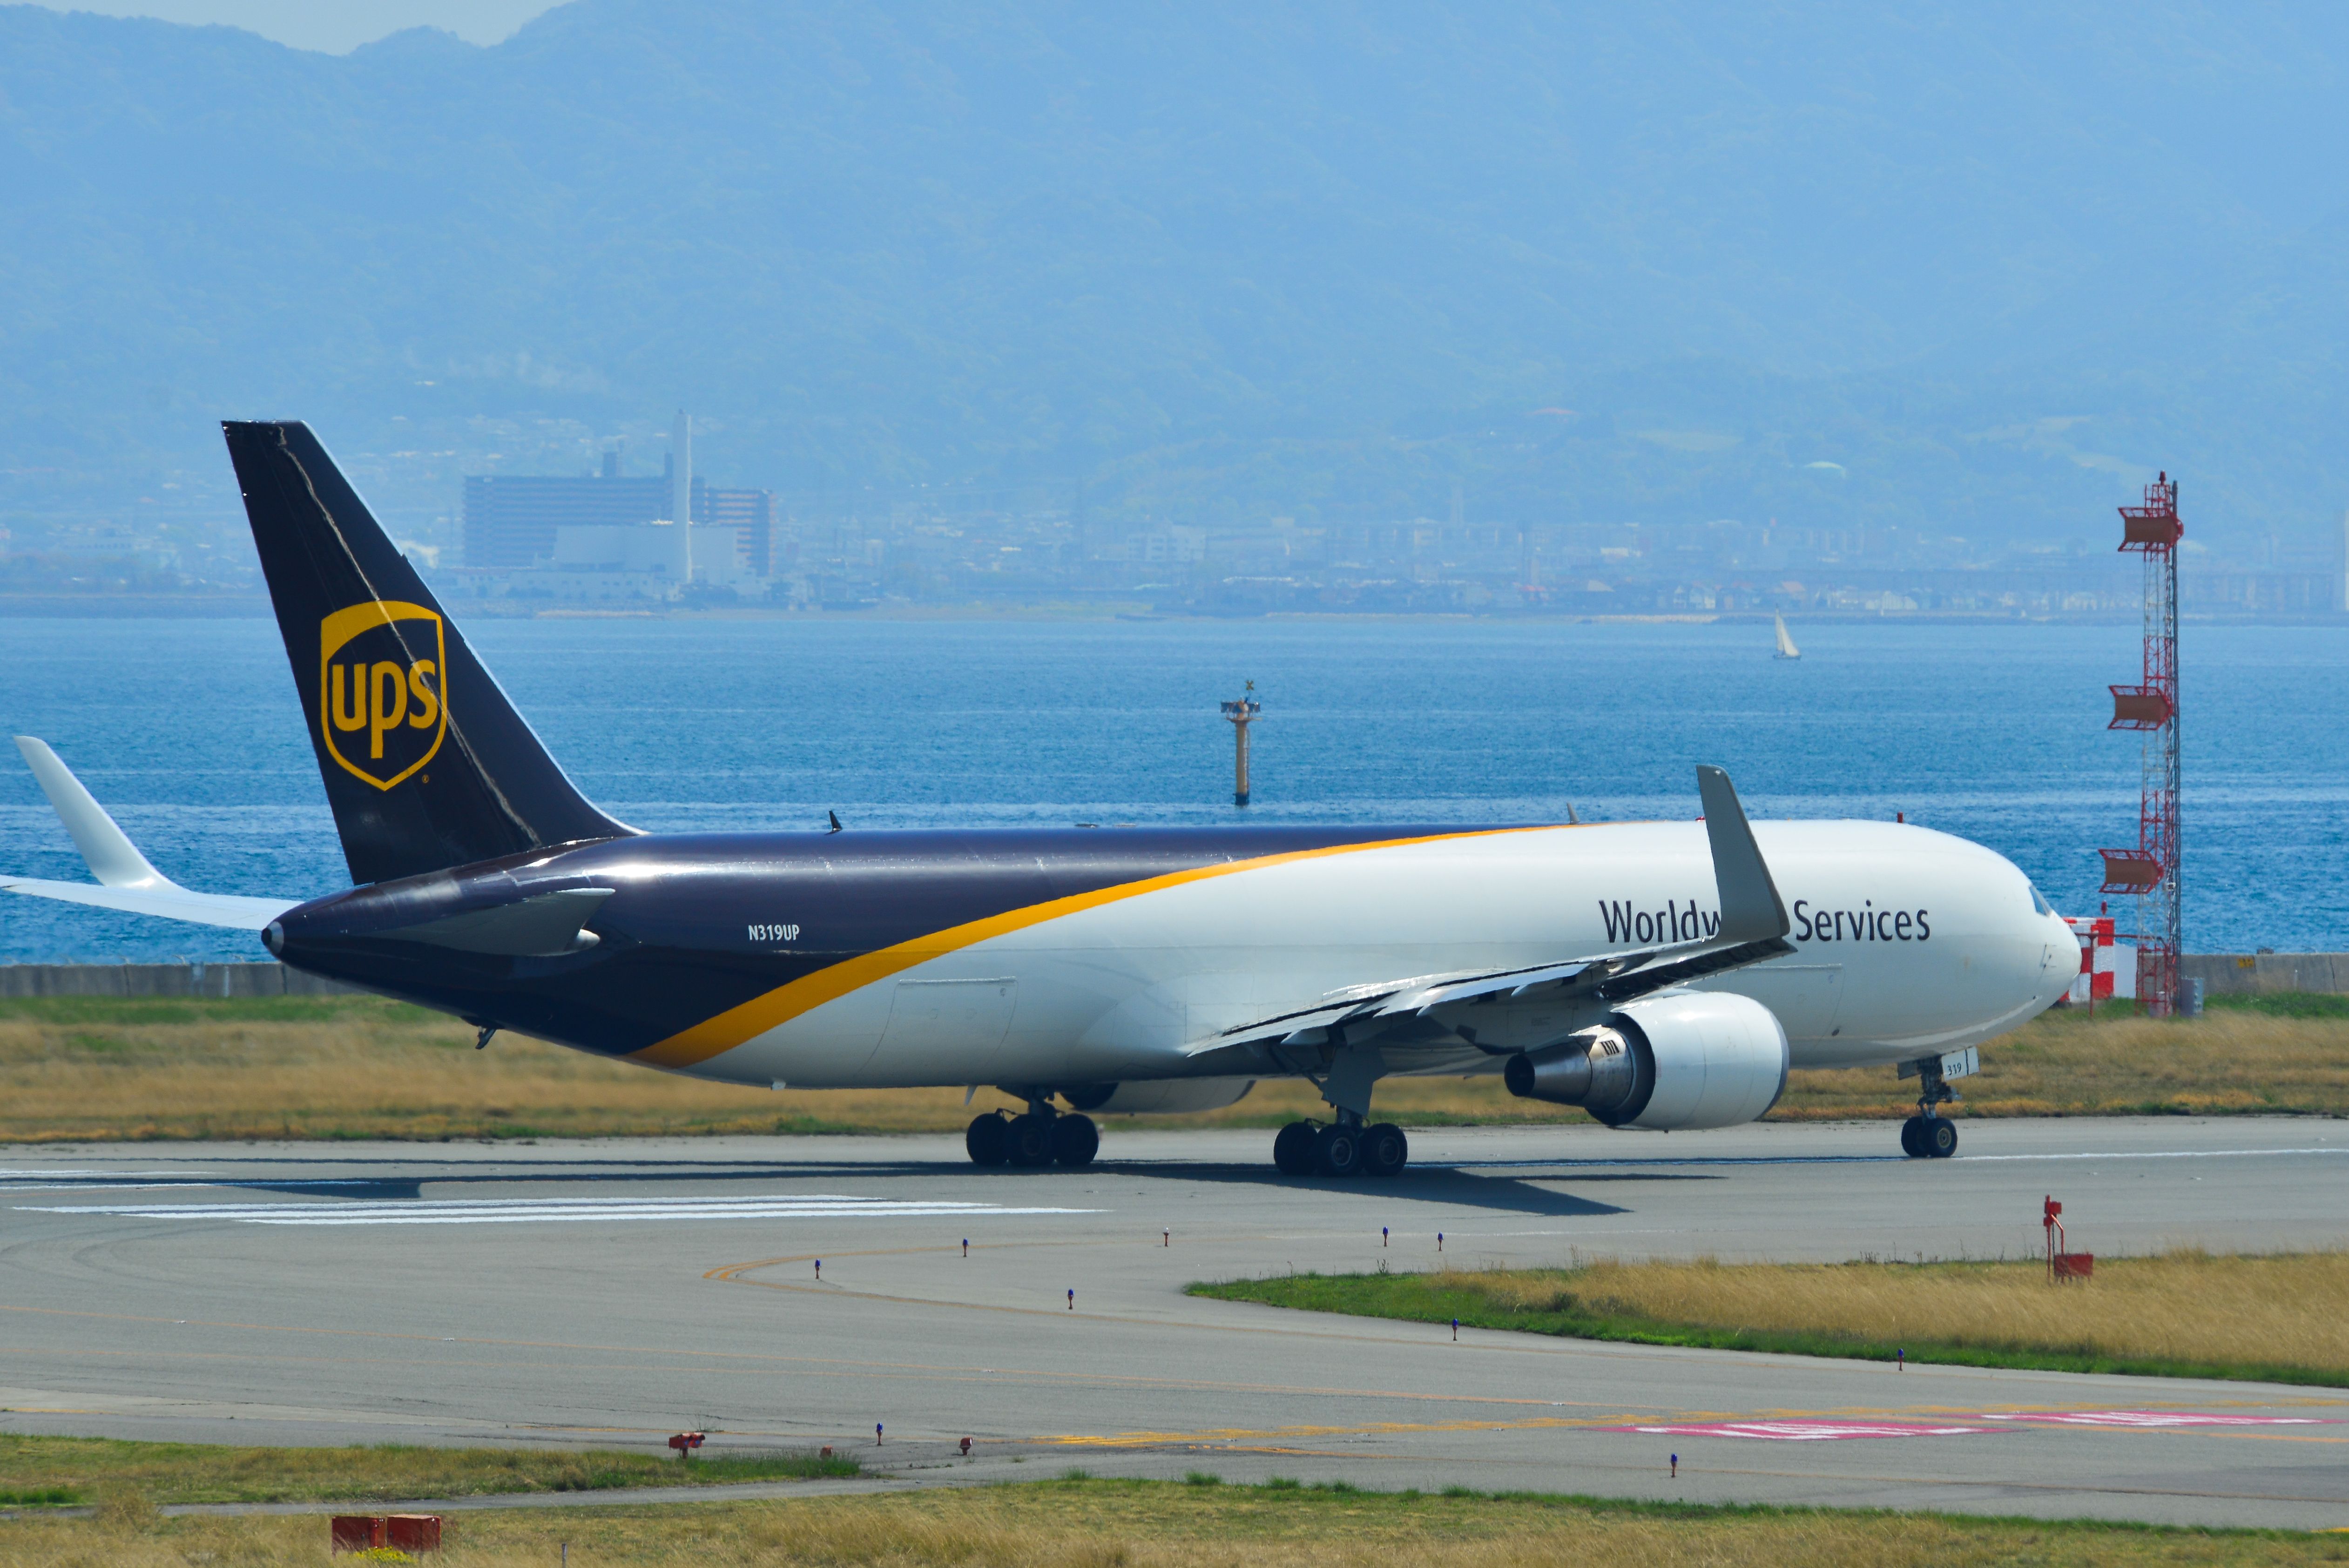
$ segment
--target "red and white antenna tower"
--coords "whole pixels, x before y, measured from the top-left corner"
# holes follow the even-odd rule
[[[2184,529],[2177,513],[2177,486],[2164,472],[2145,490],[2142,506],[2120,508],[2125,531],[2120,551],[2141,553],[2144,558],[2144,673],[2142,685],[2111,687],[2116,710],[2110,729],[2143,731],[2140,843],[2136,848],[2100,850],[2106,869],[2103,893],[2134,895],[2140,899],[2137,940],[2137,996],[2150,1016],[2168,1016],[2178,1008],[2182,934],[2179,892],[2180,846],[2180,769],[2178,736],[2177,547]]]

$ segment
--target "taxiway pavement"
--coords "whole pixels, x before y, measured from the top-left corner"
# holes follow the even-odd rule
[[[1015,1479],[1081,1465],[1100,1474],[1342,1479],[1365,1487],[1502,1489],[2312,1528],[2349,1526],[2349,1391],[1878,1364],[1602,1345],[1291,1312],[1184,1296],[1185,1282],[1282,1271],[1545,1264],[1582,1253],[1772,1260],[2038,1255],[2042,1196],[2064,1199],[2074,1246],[2112,1255],[2190,1242],[2222,1250],[2349,1245],[2349,1131],[2322,1120],[1968,1121],[1957,1159],[1903,1161],[1889,1125],[1774,1125],[1671,1137],[1582,1128],[1427,1130],[1413,1134],[1413,1168],[1396,1181],[1280,1181],[1268,1168],[1268,1132],[1106,1130],[1101,1163],[1081,1172],[975,1170],[954,1137],[623,1141],[505,1145],[48,1147],[0,1153],[0,1429],[246,1443],[512,1442],[661,1448],[672,1430],[707,1428],[711,1448],[849,1444],[897,1485]]]

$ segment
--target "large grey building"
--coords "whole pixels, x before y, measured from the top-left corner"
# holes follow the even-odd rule
[[[549,566],[554,557],[557,527],[641,524],[669,518],[675,510],[673,465],[659,477],[621,476],[616,453],[606,453],[601,475],[578,477],[469,475],[463,481],[463,562],[468,569],[525,570]],[[774,497],[765,490],[713,487],[696,476],[689,482],[691,521],[697,527],[730,532],[739,573],[762,578],[771,573]]]

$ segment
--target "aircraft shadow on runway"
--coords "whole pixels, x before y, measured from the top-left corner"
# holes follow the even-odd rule
[[[1262,1164],[1196,1164],[1169,1161],[1121,1163],[1101,1167],[1104,1173],[1128,1171],[1164,1179],[1216,1182],[1309,1192],[1397,1199],[1546,1217],[1597,1216],[1630,1212],[1626,1209],[1538,1186],[1532,1179],[1471,1175],[1437,1164],[1413,1166],[1398,1177],[1383,1179],[1275,1177]]]
[[[422,1179],[296,1180],[279,1181],[266,1180],[189,1184],[223,1186],[238,1189],[308,1197],[341,1198],[373,1202],[419,1199],[421,1195]]]
[[[129,1186],[250,1190],[358,1201],[418,1200],[426,1186],[440,1189],[493,1186],[509,1189],[604,1187],[626,1184],[726,1183],[954,1178],[985,1182],[989,1199],[1061,1197],[1074,1182],[1138,1177],[1394,1199],[1543,1217],[1598,1216],[1631,1212],[1627,1208],[1556,1189],[1559,1184],[1717,1180],[1717,1175],[1560,1170],[1536,1160],[1511,1165],[1507,1175],[1475,1173],[1429,1161],[1390,1179],[1283,1178],[1255,1162],[1105,1161],[1081,1171],[1000,1169],[980,1172],[959,1161],[843,1162],[840,1161],[595,1161],[483,1170],[426,1161],[359,1160],[372,1168],[407,1166],[415,1175],[332,1177],[246,1173],[112,1179],[91,1176],[59,1183],[95,1189]],[[313,1172],[329,1160],[275,1161],[265,1158],[233,1164],[297,1164]]]

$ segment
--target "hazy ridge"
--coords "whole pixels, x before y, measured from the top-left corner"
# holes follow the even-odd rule
[[[2340,94],[2349,16],[2292,6],[1930,5],[1893,16],[1853,2],[1763,13],[1709,0],[1656,5],[1230,3],[1093,8],[1040,0],[958,5],[574,0],[488,50],[417,31],[338,58],[230,31],[0,6],[0,514],[120,504],[169,479],[198,508],[231,503],[212,421],[223,413],[299,412],[347,451],[437,446],[512,468],[573,464],[578,430],[651,429],[680,402],[701,411],[711,469],[793,493],[984,481],[1064,486],[1109,515],[1441,514],[1458,481],[1485,517],[1681,521],[1780,514],[1828,527],[1888,521],[1990,536],[2076,536],[2158,462],[2185,471],[2201,538],[2275,531],[2313,550],[2349,492],[2330,418],[2344,382]],[[387,461],[373,482],[389,509],[447,504],[417,473]]]

